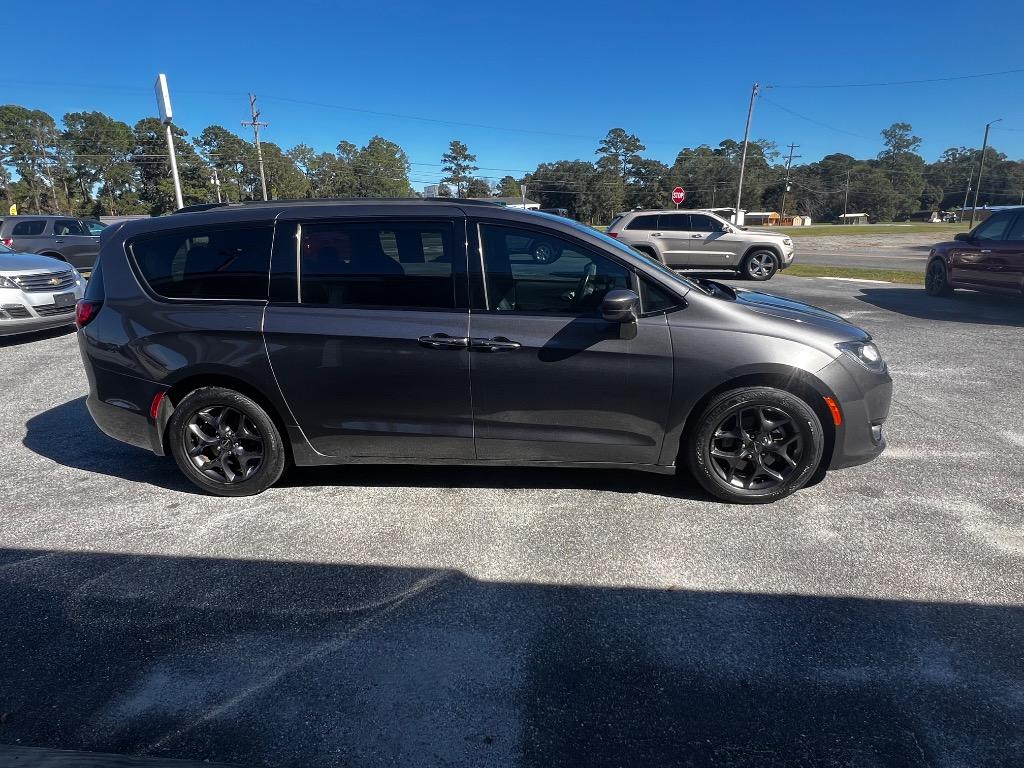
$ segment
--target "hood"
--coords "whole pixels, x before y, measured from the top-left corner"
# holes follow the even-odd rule
[[[72,269],[70,265],[61,260],[36,254],[11,251],[0,251],[0,272],[20,272],[36,270],[45,271],[59,271]]]
[[[867,332],[849,323],[840,316],[826,310],[804,303],[761,292],[742,289],[734,289],[737,304],[757,313],[815,327],[843,340],[857,340],[871,338]]]

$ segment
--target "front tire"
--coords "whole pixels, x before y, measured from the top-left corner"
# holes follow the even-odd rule
[[[758,250],[752,252],[745,257],[742,263],[740,272],[746,279],[756,281],[766,281],[772,278],[778,270],[779,263],[775,254],[769,250]]]
[[[726,392],[713,399],[699,416],[686,438],[684,448],[686,465],[697,482],[712,495],[724,501],[735,503],[769,503],[790,495],[810,481],[821,463],[824,447],[823,427],[814,411],[804,400],[786,391],[769,387],[747,387]]]
[[[219,387],[202,387],[186,395],[178,404],[168,424],[168,439],[172,455],[183,474],[202,490],[215,495],[235,497],[259,494],[277,481],[285,469],[287,455],[279,430],[265,410],[250,398],[236,391]]]
[[[941,259],[936,258],[929,263],[926,271],[925,282],[925,289],[927,294],[934,297],[950,297],[953,293],[953,289],[950,285],[948,279],[945,265]]]

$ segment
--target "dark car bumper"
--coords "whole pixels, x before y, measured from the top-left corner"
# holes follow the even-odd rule
[[[883,424],[888,416],[892,397],[892,381],[887,372],[880,374],[871,372],[855,361],[843,355],[816,374],[833,391],[842,415],[842,424],[836,427],[836,440],[829,469],[838,469],[853,466],[867,462],[879,455],[887,446]]]

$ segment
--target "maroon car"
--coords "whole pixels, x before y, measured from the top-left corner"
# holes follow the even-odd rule
[[[1024,294],[1024,206],[999,210],[968,233],[958,233],[953,241],[940,243],[931,250],[926,273],[926,291],[933,296],[950,296],[954,288],[965,288],[1018,295]]]

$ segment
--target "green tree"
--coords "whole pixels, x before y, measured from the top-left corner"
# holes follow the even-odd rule
[[[113,119],[101,112],[68,112],[63,119],[65,128],[62,134],[62,144],[66,147],[71,176],[76,192],[81,194],[82,203],[78,208],[79,212],[95,215],[123,213],[121,203],[122,199],[131,208],[137,203],[134,190],[135,175],[132,161],[136,138],[128,124]],[[147,153],[154,161],[166,153],[166,145],[154,144]]]
[[[261,147],[264,159],[264,169],[266,177],[268,190],[268,197],[272,199],[294,199],[306,197],[309,188],[309,184],[306,176],[298,167],[292,158],[282,151],[280,147],[272,142],[261,142]]]
[[[374,136],[367,145],[354,154],[352,165],[358,197],[408,197],[412,195],[412,190],[408,180],[409,164],[407,156],[400,146],[379,136]]]
[[[457,140],[451,140],[448,151],[442,155],[442,170],[446,175],[441,181],[452,184],[456,187],[456,197],[469,196],[464,194],[464,189],[471,179],[471,174],[479,169],[475,164],[477,157],[469,152],[467,145]]]
[[[262,197],[257,156],[253,145],[220,125],[211,125],[204,129],[195,140],[196,145],[202,153],[208,164],[217,170],[221,183],[221,189],[224,199],[229,202],[233,201],[254,200]]]
[[[476,178],[472,178],[467,182],[463,197],[471,198],[478,197],[488,197],[492,195],[492,190],[490,184],[484,179]]]
[[[176,205],[168,158],[164,156],[157,158],[151,157],[151,148],[161,139],[165,141],[165,128],[157,118],[146,118],[136,123],[133,129],[135,144],[133,159],[139,181],[139,197],[146,205],[151,215],[158,215],[175,210]],[[209,202],[213,194],[210,182],[210,169],[187,138],[188,133],[178,126],[171,127],[182,190],[183,204],[188,205]]]
[[[31,110],[18,105],[1,105],[0,110],[0,164],[7,166],[14,172],[5,174],[8,181],[14,173],[22,183],[17,185],[7,181],[7,194],[13,197],[9,202],[16,202],[25,209],[30,200],[36,213],[58,212],[61,207],[53,175],[58,135],[55,122],[52,117],[42,110]],[[18,198],[18,189],[23,190],[24,197]]]
[[[514,197],[520,195],[520,183],[512,175],[505,175],[498,183],[498,188],[497,195],[503,197]]]
[[[640,160],[639,152],[645,151],[645,147],[636,135],[628,134],[623,128],[612,128],[600,142],[596,153],[600,156],[596,166],[603,170],[614,170],[620,174],[623,181],[628,183],[633,166]]]

